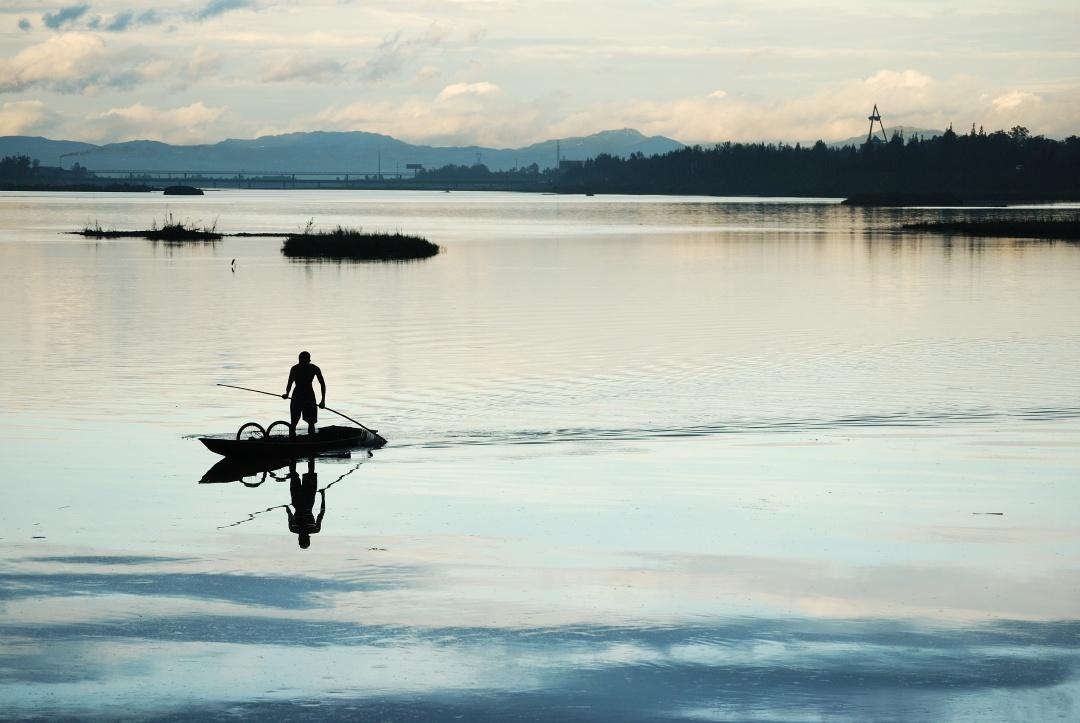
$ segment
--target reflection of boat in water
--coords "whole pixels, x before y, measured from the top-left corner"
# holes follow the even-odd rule
[[[227,457],[267,460],[276,458],[281,459],[308,457],[330,451],[359,447],[380,448],[386,444],[386,440],[375,432],[358,427],[328,426],[320,429],[314,434],[293,436],[264,434],[245,438],[239,431],[236,438],[203,437],[199,440],[211,451]]]
[[[276,510],[283,510],[289,532],[295,534],[300,548],[305,549],[311,545],[311,536],[321,532],[326,509],[326,491],[356,471],[365,460],[372,458],[372,452],[368,450],[364,459],[357,461],[350,468],[328,484],[320,488],[315,457],[308,457],[305,471],[295,459],[262,461],[228,458],[221,460],[205,473],[200,483],[240,481],[245,487],[259,487],[270,477],[281,483],[288,482],[289,502],[254,511],[245,518],[229,524],[221,525],[218,529],[233,528],[262,518],[270,512],[269,519],[277,515]],[[281,489],[277,485],[271,484],[271,489]],[[254,481],[248,481],[246,477],[252,477]],[[318,502],[318,513],[314,511]]]
[[[264,483],[268,477],[278,481],[288,481],[290,472],[281,472],[286,468],[295,467],[296,458],[284,457],[252,458],[229,456],[218,461],[205,472],[198,484],[219,484],[237,481],[248,487],[257,487]],[[346,451],[341,456],[359,463],[372,456],[372,452],[367,450],[364,457],[358,460]],[[328,455],[331,459],[340,455]],[[318,459],[325,459],[321,455]]]
[[[223,483],[238,481],[248,486],[257,486],[264,482],[268,473],[272,473],[289,465],[291,460],[287,458],[278,458],[256,459],[241,457],[227,457],[220,460],[209,469],[199,481],[200,484],[213,483]],[[246,478],[261,475],[261,479],[256,482],[248,482]]]

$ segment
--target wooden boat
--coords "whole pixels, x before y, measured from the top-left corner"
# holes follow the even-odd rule
[[[199,440],[211,451],[226,457],[237,457],[271,459],[276,458],[293,459],[318,455],[328,451],[360,447],[367,448],[381,448],[387,441],[379,434],[359,427],[331,426],[320,428],[315,435],[299,435],[292,437],[285,435],[263,435],[247,438],[239,438],[203,437]]]

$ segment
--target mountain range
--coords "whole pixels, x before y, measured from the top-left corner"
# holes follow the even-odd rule
[[[625,157],[638,152],[648,156],[682,148],[684,144],[663,136],[645,136],[632,128],[606,131],[587,136],[545,141],[520,148],[500,149],[479,146],[441,147],[411,144],[386,135],[366,132],[312,132],[265,136],[250,140],[231,139],[205,145],[175,145],[154,141],[139,140],[101,145],[28,136],[0,136],[0,156],[25,155],[38,159],[42,165],[71,167],[76,162],[91,170],[230,172],[258,173],[291,172],[364,173],[406,171],[406,164],[421,164],[427,168],[438,168],[449,164],[470,165],[480,162],[492,170],[505,170],[537,164],[541,169],[556,166],[558,157],[564,160],[584,160],[604,153]]]
[[[428,169],[452,164],[469,166],[481,162],[494,172],[537,164],[542,169],[555,166],[558,160],[584,160],[604,153],[624,158],[636,152],[649,156],[683,148],[685,144],[664,136],[646,136],[633,129],[607,130],[589,136],[554,139],[518,148],[496,148],[477,146],[447,147],[411,144],[384,134],[365,132],[307,132],[265,136],[253,139],[228,139],[214,144],[176,145],[155,141],[138,140],[101,145],[31,136],[0,136],[0,157],[22,155],[38,159],[42,165],[71,167],[76,162],[91,170],[166,171],[267,173],[284,172],[315,172],[349,174],[406,172],[406,164],[419,164]],[[888,132],[900,131],[908,138],[916,134],[928,139],[939,135],[941,131],[899,125]],[[866,136],[831,142],[829,146],[862,145]]]

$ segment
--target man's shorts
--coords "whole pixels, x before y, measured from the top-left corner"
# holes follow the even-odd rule
[[[300,417],[309,424],[317,423],[318,407],[314,399],[299,399],[294,396],[291,400],[290,406],[292,418],[296,419]]]

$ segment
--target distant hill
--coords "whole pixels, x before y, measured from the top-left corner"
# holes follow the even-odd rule
[[[556,139],[516,149],[499,149],[475,146],[461,147],[439,147],[410,144],[386,135],[364,132],[308,132],[259,137],[252,140],[230,139],[207,145],[174,145],[153,141],[134,141],[101,145],[24,136],[0,137],[0,157],[24,154],[39,159],[43,165],[58,165],[62,154],[78,154],[65,157],[63,165],[70,167],[75,161],[91,170],[224,171],[259,173],[279,171],[365,172],[405,170],[406,164],[421,164],[429,169],[451,164],[470,165],[480,162],[494,170],[506,170],[535,163],[542,168],[556,166]],[[647,137],[634,129],[602,131],[589,136],[558,139],[562,159],[584,160],[604,153],[624,157],[639,151],[647,156],[682,148],[683,144],[662,136]]]
[[[39,160],[42,165],[53,166],[59,166],[61,154],[84,152],[98,147],[92,144],[73,141],[60,141],[52,140],[42,137],[20,136],[0,136],[0,157],[25,155]],[[68,161],[63,165],[70,166],[73,161]]]
[[[901,132],[905,139],[917,135],[924,139],[937,137],[942,135],[944,131],[907,126],[895,126],[893,127],[886,127],[886,133],[890,140],[895,132]],[[843,140],[827,142],[829,146],[836,147],[851,146],[849,145],[859,146],[866,142],[867,135],[865,133]],[[880,139],[880,129],[876,132],[876,136]]]

